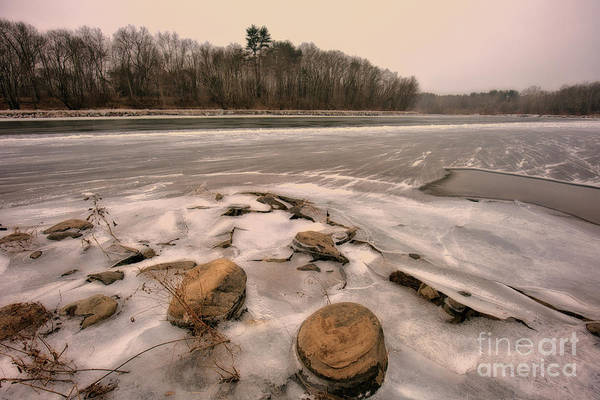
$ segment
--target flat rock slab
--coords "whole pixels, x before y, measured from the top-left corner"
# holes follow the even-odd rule
[[[117,301],[110,297],[100,294],[98,294],[70,304],[62,308],[60,312],[64,315],[75,316],[81,316],[85,317],[81,324],[81,328],[84,329],[103,320],[111,316],[115,313],[118,304]]]
[[[179,297],[173,297],[169,306],[167,314],[168,320],[175,325],[185,327],[192,327],[196,318],[208,321],[217,321],[237,317],[242,309],[246,294],[246,274],[244,270],[229,259],[221,258],[205,264],[200,265],[188,271],[177,291]]]
[[[14,303],[0,308],[0,340],[9,339],[22,332],[33,333],[49,319],[50,313],[46,310],[44,306],[38,303]]]
[[[81,232],[75,231],[63,231],[59,232],[56,232],[48,234],[47,237],[48,240],[59,241],[63,240],[67,238],[77,238],[82,236]]]
[[[321,269],[317,266],[314,264],[310,263],[302,266],[297,267],[297,270],[302,271],[310,271],[321,272]]]
[[[79,219],[69,219],[54,225],[47,229],[43,231],[44,234],[48,234],[53,233],[66,231],[70,229],[85,230],[93,227],[93,224],[87,221]]]
[[[124,280],[124,273],[121,271],[108,271],[99,273],[91,274],[86,277],[88,282],[96,281],[100,281],[105,285],[109,285],[113,283],[118,280]]]
[[[299,232],[295,237],[292,243],[292,248],[296,251],[308,254],[317,260],[330,260],[339,262],[345,264],[349,262],[347,258],[336,248],[331,235],[313,231],[307,231],[303,232]]]
[[[384,380],[388,362],[382,327],[378,319],[370,310],[359,304],[346,302],[328,305],[318,310],[303,322],[298,333],[296,347],[298,357],[303,367],[302,371],[309,383],[329,393],[351,398],[371,395],[380,387]]]
[[[154,271],[179,270],[189,270],[197,266],[197,262],[190,260],[178,260],[174,261],[152,265],[144,268],[139,271],[138,275],[149,272]]]
[[[17,232],[10,234],[1,238],[0,239],[0,244],[4,244],[16,242],[27,241],[31,239],[33,237],[29,234],[20,232]]]

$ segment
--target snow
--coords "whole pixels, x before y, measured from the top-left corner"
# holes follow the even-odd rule
[[[239,321],[223,322],[218,329],[231,340],[235,363],[242,379],[236,384],[220,384],[208,360],[190,354],[185,343],[177,343],[150,351],[124,367],[132,373],[111,377],[118,380],[115,399],[141,399],[173,392],[172,398],[301,398],[304,390],[290,378],[294,373],[293,343],[299,326],[306,317],[329,302],[355,301],[369,307],[381,321],[390,358],[385,382],[373,398],[451,399],[508,397],[531,398],[592,398],[600,389],[598,380],[600,348],[579,320],[549,309],[508,287],[513,286],[549,303],[600,319],[599,276],[596,269],[600,253],[600,227],[570,218],[558,217],[545,209],[516,203],[435,198],[418,199],[388,194],[367,194],[347,188],[332,188],[309,183],[264,186],[221,187],[225,199],[219,202],[207,194],[160,197],[150,190],[104,200],[117,225],[113,231],[130,246],[146,240],[159,254],[156,258],[118,268],[125,272],[125,279],[108,286],[85,282],[86,274],[103,271],[111,264],[96,245],[84,252],[80,240],[48,241],[39,233],[30,247],[42,249],[43,256],[31,261],[28,251],[0,255],[0,304],[22,301],[39,301],[51,310],[96,293],[118,297],[119,311],[107,320],[81,331],[77,319],[65,319],[62,329],[47,338],[57,348],[70,344],[65,355],[82,368],[113,368],[131,356],[155,344],[184,337],[185,331],[170,325],[165,316],[170,297],[137,271],[147,265],[179,259],[192,259],[202,263],[225,255],[243,267],[248,275],[246,306],[248,310]],[[384,257],[364,245],[343,244],[340,249],[351,260],[344,268],[348,285],[343,289],[338,263],[317,261],[322,273],[295,270],[310,259],[298,254],[289,263],[270,263],[251,260],[288,256],[291,240],[298,231],[332,229],[328,225],[302,220],[289,220],[288,212],[252,213],[237,217],[220,217],[229,204],[247,204],[258,211],[266,208],[251,195],[241,193],[253,190],[266,190],[312,200],[318,206],[329,210],[333,219],[362,228],[360,234],[384,250]],[[568,337],[575,331],[579,340],[577,355],[548,357],[547,362],[577,362],[578,377],[490,378],[477,375],[477,365],[487,360],[476,341],[481,332],[491,332],[494,337],[524,338]],[[461,290],[472,293],[463,303],[504,319],[475,318],[455,326],[442,309],[417,296],[414,291],[391,283],[386,277],[399,268],[459,299]],[[0,210],[3,225],[39,230],[65,218],[85,218],[88,204],[81,200],[64,204],[51,201]],[[23,398],[32,394],[31,389],[18,385],[2,385],[2,398]],[[233,249],[213,249],[216,244],[235,226]],[[532,362],[539,358],[502,354],[495,360]],[[110,243],[109,235],[97,226],[93,233],[101,244]],[[0,365],[4,375],[15,376],[19,373],[4,359]],[[81,374],[82,386],[100,376],[100,372]],[[417,252],[424,258],[415,262],[406,253]],[[61,273],[76,268],[80,272],[60,278]],[[214,351],[226,364],[228,354]],[[173,247],[157,245],[175,239]],[[531,328],[508,317],[524,320]],[[191,209],[202,204],[207,209]]]

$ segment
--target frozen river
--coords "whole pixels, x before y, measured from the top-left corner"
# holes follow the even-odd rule
[[[301,321],[327,302],[356,301],[370,308],[382,322],[389,358],[388,374],[375,399],[484,399],[507,398],[536,399],[592,399],[600,397],[599,339],[586,331],[584,320],[600,320],[600,226],[549,209],[516,201],[482,201],[432,196],[417,189],[445,175],[444,167],[468,167],[521,174],[600,187],[600,119],[505,117],[404,116],[400,117],[258,117],[0,121],[0,224],[34,232],[63,219],[86,217],[88,203],[81,199],[89,193],[101,194],[116,223],[115,234],[128,244],[148,243],[160,253],[157,258],[123,268],[125,279],[109,286],[85,282],[86,274],[105,269],[109,264],[99,249],[83,252],[79,240],[51,242],[39,235],[33,244],[45,254],[33,262],[24,251],[0,253],[0,305],[18,301],[40,301],[50,309],[98,292],[119,296],[119,314],[94,327],[80,330],[73,320],[47,339],[57,347],[69,342],[69,356],[82,368],[111,368],[145,348],[183,335],[165,320],[166,302],[138,289],[143,281],[135,275],[139,266],[182,258],[204,262],[226,255],[247,270],[247,312],[240,321],[229,321],[219,328],[236,344],[235,362],[241,378],[237,384],[218,384],[197,361],[188,359],[184,344],[154,351],[128,365],[132,373],[120,376],[115,399],[162,398],[169,392],[174,398],[299,399],[304,391],[293,378],[292,343]],[[243,191],[264,190],[309,199],[346,225],[358,225],[364,238],[382,250],[383,256],[367,247],[346,243],[340,249],[350,261],[344,266],[346,286],[335,262],[319,262],[322,273],[295,270],[302,259],[290,264],[266,263],[255,260],[286,255],[292,239],[299,230],[327,230],[331,226],[305,220],[291,220],[284,211],[222,218],[222,210],[230,204],[247,204],[257,209],[265,206]],[[449,324],[445,313],[410,290],[388,281],[388,274],[398,268],[447,293],[469,292],[466,304],[501,320],[478,317],[459,324]],[[492,338],[506,338],[511,344],[524,337],[535,343],[577,335],[577,354],[547,354],[537,351],[525,356],[504,350],[495,355],[482,350],[477,340],[482,332]],[[576,376],[482,376],[480,366],[487,363],[539,364],[543,357],[546,363],[577,366]],[[2,385],[0,398],[21,398],[31,393],[21,385]],[[232,249],[213,249],[221,234],[238,227]],[[4,373],[17,374],[6,359],[0,365]],[[217,203],[208,191],[224,193],[224,200]],[[97,232],[98,243],[109,242],[110,236]],[[423,262],[411,260],[407,253],[420,253]],[[65,278],[59,275],[75,267],[80,271]],[[570,314],[539,304],[530,295]],[[177,238],[174,246],[160,245]]]

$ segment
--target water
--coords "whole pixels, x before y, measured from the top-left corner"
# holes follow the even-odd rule
[[[51,199],[80,197],[82,192],[98,191],[110,196],[141,190],[179,193],[204,181],[212,187],[229,185],[295,182],[379,192],[400,191],[443,177],[443,167],[478,167],[590,184],[600,184],[600,121],[510,117],[435,117],[407,116],[399,117],[205,118],[49,121],[0,121],[0,196],[4,205],[22,204]]]
[[[119,296],[119,314],[94,327],[80,331],[76,320],[67,320],[61,330],[46,339],[59,349],[69,342],[68,356],[81,368],[111,368],[153,344],[182,337],[182,331],[165,321],[166,295],[139,289],[146,280],[136,275],[139,267],[181,258],[203,262],[226,255],[244,268],[248,276],[246,315],[240,320],[222,324],[219,329],[235,343],[235,360],[242,379],[236,385],[218,384],[202,361],[191,358],[184,344],[151,351],[127,366],[131,373],[120,377],[115,399],[160,398],[164,393],[173,392],[172,398],[299,399],[304,391],[293,381],[292,342],[303,319],[328,302],[356,301],[370,308],[382,322],[389,356],[388,372],[376,399],[499,398],[544,399],[591,399],[600,397],[599,340],[586,331],[583,321],[550,309],[511,288],[590,319],[600,319],[599,226],[545,208],[521,202],[483,200],[476,203],[460,198],[433,197],[417,188],[444,175],[444,167],[477,167],[600,186],[600,121],[591,119],[559,119],[507,117],[432,117],[413,116],[390,118],[292,118],[107,120],[101,123],[79,120],[63,129],[62,122],[0,122],[0,224],[34,232],[66,218],[85,217],[89,203],[82,199],[87,192],[99,192],[117,225],[112,229],[129,246],[147,242],[160,253],[157,258],[123,268],[125,279],[108,286],[85,282],[86,274],[104,270],[111,264],[96,246],[84,253],[79,240],[50,242],[39,233],[27,250],[0,253],[0,304],[37,300],[52,309],[95,293]],[[309,259],[301,257],[285,264],[251,261],[288,255],[291,240],[298,231],[332,229],[326,224],[291,219],[284,211],[231,218],[220,216],[228,204],[240,203],[264,209],[247,190],[266,190],[309,199],[341,223],[358,226],[362,235],[383,250],[384,257],[365,246],[345,244],[340,249],[350,261],[344,268],[347,284],[343,290],[337,263],[318,262],[322,273],[295,270]],[[414,291],[390,283],[386,277],[396,269],[407,271],[448,294],[471,293],[463,302],[504,320],[475,318],[458,325],[449,324],[445,312],[415,295]],[[577,354],[555,355],[481,352],[477,340],[482,332],[496,338],[540,340],[578,336]],[[478,366],[485,362],[539,363],[542,357],[546,363],[577,364],[577,376],[485,377],[478,373]],[[24,385],[2,385],[0,398],[23,398],[32,394]],[[233,226],[237,228],[232,249],[213,248]],[[98,243],[107,244],[111,237],[99,227],[93,232]],[[9,361],[1,359],[0,368],[6,374],[19,374]],[[208,191],[196,190],[200,186],[226,195],[220,203]],[[27,256],[33,248],[45,253],[35,262]],[[91,373],[83,377],[82,386],[98,377]],[[412,261],[408,252],[421,254],[424,261]],[[65,278],[60,274],[75,267],[80,271]],[[158,244],[175,239],[175,247]]]

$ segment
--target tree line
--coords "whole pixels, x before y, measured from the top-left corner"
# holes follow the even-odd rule
[[[109,37],[98,28],[82,27],[76,30],[58,29],[40,33],[33,25],[0,19],[0,92],[5,108],[64,108],[73,109],[107,107],[169,107],[287,109],[407,110],[413,106],[420,88],[415,77],[401,77],[396,73],[374,66],[366,59],[349,56],[339,51],[323,51],[310,42],[296,46],[288,41],[273,41],[266,27],[251,26],[246,31],[246,46],[235,44],[219,47],[179,37],[175,32],[160,32],[153,35],[145,27],[125,26]]]
[[[466,95],[438,95],[430,93],[422,93],[418,95],[415,109],[420,112],[442,114],[505,114],[509,113],[520,114],[588,115],[600,113],[600,82],[593,82],[568,86],[564,86],[557,91],[545,91],[538,87],[534,86],[519,92],[515,90],[493,90],[488,92],[474,93]]]

